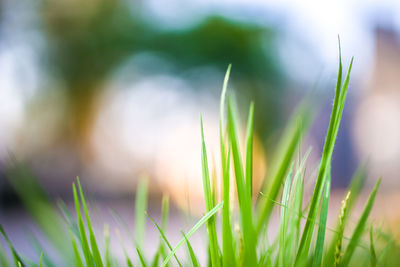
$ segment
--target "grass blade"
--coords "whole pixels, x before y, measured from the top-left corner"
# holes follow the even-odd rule
[[[0,232],[3,237],[6,241],[8,245],[10,250],[11,250],[12,256],[14,260],[15,265],[17,266],[18,264],[22,266],[23,267],[25,266],[22,260],[22,259],[15,249],[11,242],[9,238],[6,234],[1,224],[0,227]]]
[[[292,177],[293,167],[293,163],[286,179],[283,191],[282,198],[281,217],[279,239],[278,260],[279,266],[285,266],[289,264],[285,264],[285,263],[287,259],[285,258],[287,246],[286,245],[286,240],[287,242],[286,236],[287,238],[286,233],[288,225],[288,217],[289,219],[287,207],[288,208],[290,190]]]
[[[371,194],[370,195],[366,205],[361,216],[353,233],[349,243],[346,249],[341,262],[339,266],[346,266],[348,265],[356,247],[364,231],[366,223],[374,202],[378,190],[381,182],[381,179],[379,179],[376,184]]]
[[[329,175],[325,188],[325,193],[322,201],[321,214],[320,212],[319,228],[317,238],[316,247],[313,262],[313,267],[316,267],[321,266],[325,237],[326,226],[328,211],[329,206],[330,188],[331,184],[330,173],[330,171],[328,175]]]
[[[141,178],[139,181],[138,186],[136,191],[135,212],[135,230],[136,242],[136,246],[142,249],[144,248],[145,220],[145,213],[147,208],[148,188],[148,180],[145,178]]]
[[[104,262],[106,267],[111,267],[112,264],[111,259],[110,242],[110,236],[109,227],[110,226],[106,225],[104,227]]]
[[[193,267],[200,267],[199,261],[198,260],[188,239],[187,239],[185,234],[182,231],[182,234],[185,239],[189,253],[189,254]]]
[[[4,250],[2,245],[0,241],[0,266],[9,267],[10,267],[10,263],[9,263]]]
[[[86,263],[87,267],[92,266],[92,256],[86,234],[80,209],[80,205],[75,183],[73,183],[73,193],[78,223],[78,225],[80,236],[80,240],[84,256]]]
[[[171,252],[173,249],[170,243],[166,237],[163,230],[162,230],[152,217],[146,212],[146,214],[150,220],[151,220],[158,230],[160,234],[161,237],[170,250]],[[174,256],[179,266],[183,266],[182,265],[176,255],[174,253]]]
[[[236,181],[236,185],[239,203],[239,208],[241,223],[244,248],[244,255],[243,262],[245,262],[251,266],[255,266],[257,264],[256,247],[256,237],[253,222],[252,202],[251,195],[248,194],[245,183],[245,179],[239,147],[239,140],[237,132],[235,116],[234,115],[234,107],[231,97],[228,100],[228,130],[230,143],[231,145],[233,162]]]
[[[70,234],[71,242],[75,258],[75,266],[79,267],[83,267],[83,263],[76,244],[75,239],[71,231],[70,230]]]
[[[225,147],[225,141],[224,134],[226,129],[224,123],[225,101],[227,86],[231,69],[231,65],[229,65],[226,73],[223,85],[222,90],[220,101],[220,140],[221,160],[223,183],[223,197],[224,205],[222,209],[222,260],[223,266],[235,266],[235,259],[233,243],[233,237],[231,223],[230,198],[230,147],[228,146],[227,153]]]
[[[258,214],[259,214],[256,226],[256,232],[259,237],[263,227],[266,227],[273,209],[275,203],[270,200],[276,200],[280,191],[281,186],[286,175],[290,167],[295,152],[299,146],[303,136],[308,128],[311,121],[311,115],[309,111],[307,103],[304,103],[294,112],[295,116],[293,116],[284,132],[282,140],[278,147],[278,153],[274,156],[275,162],[272,163],[272,170],[268,176],[268,180],[273,182],[268,189],[265,184],[263,191],[268,198],[261,198],[258,207]]]
[[[141,251],[139,247],[136,247],[136,250],[139,257],[140,262],[142,266],[143,267],[147,267],[147,264]]]
[[[204,137],[203,123],[201,118],[200,124],[201,122],[201,151],[202,165],[203,187],[206,210],[208,213],[212,209],[213,205],[213,200],[210,183],[210,178],[208,165],[207,154]],[[216,225],[216,221],[214,216],[207,221],[207,228],[209,237],[211,260],[213,266],[218,267],[220,264],[219,248],[217,238]]]
[[[314,228],[313,220],[315,221],[317,212],[321,197],[324,184],[327,176],[326,174],[331,161],[333,151],[342,115],[344,104],[346,98],[349,81],[353,60],[351,60],[344,84],[340,88],[341,74],[341,59],[339,55],[339,67],[338,82],[336,87],[334,103],[332,111],[322,155],[320,166],[310,205],[308,216],[309,220],[306,221],[300,243],[296,261],[300,259],[304,253],[306,253],[310,246],[311,238]]]
[[[253,168],[252,170],[253,162],[253,135],[254,113],[254,102],[251,102],[249,110],[248,120],[247,131],[246,152],[246,183],[247,193],[251,198],[252,194],[252,174]]]
[[[203,216],[188,232],[185,236],[187,239],[192,235],[205,223],[220,209],[222,208],[223,204],[223,202],[221,202]],[[167,265],[171,258],[176,252],[185,242],[185,238],[182,238],[178,244],[177,245],[165,259],[162,265],[163,267]]]
[[[103,267],[103,263],[101,257],[100,251],[99,250],[94,232],[91,223],[85,199],[80,181],[79,177],[77,177],[77,183],[79,190],[81,200],[86,219],[86,223],[89,231],[89,238],[94,262],[96,266],[97,267]]]
[[[370,265],[371,267],[375,267],[377,264],[377,258],[375,250],[373,234],[373,228],[371,225],[370,232],[370,236],[369,234],[370,240],[370,247],[371,261]]]

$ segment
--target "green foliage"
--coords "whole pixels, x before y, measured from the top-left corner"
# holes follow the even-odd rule
[[[310,104],[306,101],[298,108],[285,131],[272,165],[257,202],[253,204],[253,163],[253,129],[255,109],[254,104],[250,104],[244,149],[240,144],[239,133],[240,122],[237,115],[236,104],[232,95],[226,95],[231,66],[229,66],[224,80],[220,106],[220,150],[221,172],[210,175],[203,124],[201,118],[201,162],[205,208],[205,214],[186,234],[182,231],[183,238],[174,246],[167,236],[167,226],[169,214],[169,198],[165,195],[162,200],[161,226],[147,213],[148,179],[140,179],[137,189],[135,207],[135,256],[129,254],[121,240],[125,264],[132,267],[134,263],[143,266],[183,266],[187,263],[194,267],[200,266],[198,255],[189,238],[204,225],[207,230],[208,252],[209,265],[213,267],[250,266],[345,266],[368,263],[372,266],[395,266],[399,259],[399,247],[391,235],[370,227],[369,243],[365,243],[363,236],[368,226],[368,220],[381,180],[378,180],[350,237],[344,235],[348,230],[351,212],[360,193],[366,177],[366,167],[359,168],[343,201],[336,228],[332,229],[327,226],[331,186],[331,161],[346,98],[352,62],[342,85],[342,64],[339,56],[339,68],[334,103],[321,158],[317,170],[317,177],[312,195],[308,203],[304,202],[305,171],[310,149],[302,156],[299,150],[304,136],[311,122]],[[72,266],[105,267],[120,266],[110,244],[110,235],[108,225],[104,230],[104,247],[100,249],[97,240],[79,178],[72,186],[75,205],[75,217],[61,201],[60,209],[64,216],[70,237],[70,242],[64,242],[67,251],[71,251]],[[21,256],[16,250],[1,226],[0,231],[8,246],[11,253],[11,262],[0,243],[0,262],[2,266],[23,266],[30,265],[31,260]],[[146,215],[158,231],[160,237],[156,251],[150,261],[145,260],[148,256],[145,235]],[[39,200],[39,193],[21,187],[19,192],[29,194],[24,196],[24,201],[47,235],[52,234],[50,224],[41,218],[35,206],[29,202],[30,198]],[[275,206],[280,206],[280,218],[277,235],[268,236],[268,227]],[[51,262],[46,260],[47,252],[41,252],[39,264],[33,266],[52,266]],[[188,257],[185,262],[175,253],[186,244]],[[218,174],[222,179],[222,196],[217,192],[216,181]],[[48,203],[41,200],[51,218],[57,217]],[[238,207],[231,206],[234,202],[231,192],[235,189],[237,194]],[[333,238],[327,242],[327,231],[333,233]],[[229,187],[233,175],[236,188]],[[216,218],[219,211],[222,211],[221,222]],[[220,250],[219,238],[223,242]],[[217,204],[218,198],[223,200]]]

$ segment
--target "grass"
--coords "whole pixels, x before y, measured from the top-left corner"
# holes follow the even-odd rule
[[[200,266],[198,256],[190,241],[191,236],[201,227],[205,227],[207,231],[209,266],[217,267],[222,266],[356,266],[363,264],[374,266],[395,266],[400,258],[400,248],[391,236],[371,226],[368,220],[381,180],[377,182],[354,228],[350,227],[349,218],[366,178],[365,167],[361,167],[356,173],[341,207],[336,228],[327,227],[331,187],[331,161],[348,90],[353,58],[342,83],[342,64],[339,52],[339,68],[332,110],[321,159],[319,163],[313,192],[309,201],[305,201],[304,185],[306,177],[305,165],[311,150],[301,155],[299,148],[312,120],[310,102],[304,101],[295,112],[284,133],[269,171],[256,201],[253,200],[253,139],[254,103],[250,104],[244,150],[242,151],[238,131],[239,122],[234,97],[227,92],[231,65],[227,70],[223,85],[220,104],[220,153],[222,185],[221,196],[216,187],[215,175],[210,173],[203,123],[200,117],[201,158],[204,198],[206,213],[187,233],[182,232],[182,239],[175,245],[168,239],[167,228],[169,213],[169,199],[165,195],[162,200],[162,218],[160,224],[147,213],[148,183],[146,178],[141,179],[137,188],[135,207],[135,239],[136,255],[128,253],[121,240],[121,249],[125,257],[122,262],[112,252],[119,248],[111,247],[109,227],[105,225],[103,245],[101,245],[94,230],[79,177],[72,186],[75,205],[75,216],[61,202],[60,209],[65,218],[63,226],[58,225],[60,214],[48,202],[44,201],[39,189],[24,188],[13,179],[13,183],[31,213],[60,254],[65,266],[111,267],[116,266]],[[29,259],[18,253],[2,227],[0,231],[9,249],[0,246],[0,266],[59,266],[58,262],[38,244],[38,259]],[[145,233],[146,217],[153,223],[160,236],[156,251],[150,260],[145,252]],[[272,215],[275,210],[281,214],[276,237],[267,235]],[[188,258],[179,258],[176,252],[186,246]],[[237,193],[238,206],[233,205],[232,191]],[[55,225],[43,218],[47,213]],[[41,205],[33,204],[39,195]],[[54,229],[60,229],[60,239],[56,235]],[[332,233],[332,238],[328,238],[327,232]],[[351,236],[345,235],[352,230]],[[237,188],[230,188],[233,183]]]

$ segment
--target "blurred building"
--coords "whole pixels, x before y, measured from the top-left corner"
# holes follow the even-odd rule
[[[374,31],[375,41],[375,56],[370,72],[364,78],[365,90],[361,96],[361,101],[356,111],[354,126],[354,141],[357,146],[359,157],[367,160],[370,170],[371,182],[375,181],[378,177],[383,177],[382,187],[398,190],[400,185],[398,176],[400,172],[400,36],[396,31],[390,28],[377,26]]]

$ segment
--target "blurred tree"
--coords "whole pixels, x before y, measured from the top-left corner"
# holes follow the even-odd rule
[[[96,102],[103,85],[114,69],[128,57],[140,52],[155,52],[162,55],[171,62],[177,75],[190,68],[202,66],[212,66],[224,72],[229,63],[233,64],[233,79],[237,88],[257,101],[256,125],[259,132],[265,134],[279,123],[279,111],[283,80],[274,47],[275,34],[272,30],[252,24],[241,23],[217,16],[206,17],[201,23],[183,30],[162,30],[160,25],[150,23],[140,7],[140,1],[135,5],[122,0],[93,0],[87,1],[67,0],[45,1],[41,9],[45,34],[48,41],[48,69],[60,80],[65,91],[67,107],[65,135],[81,148],[86,147],[92,125],[98,108]]]

